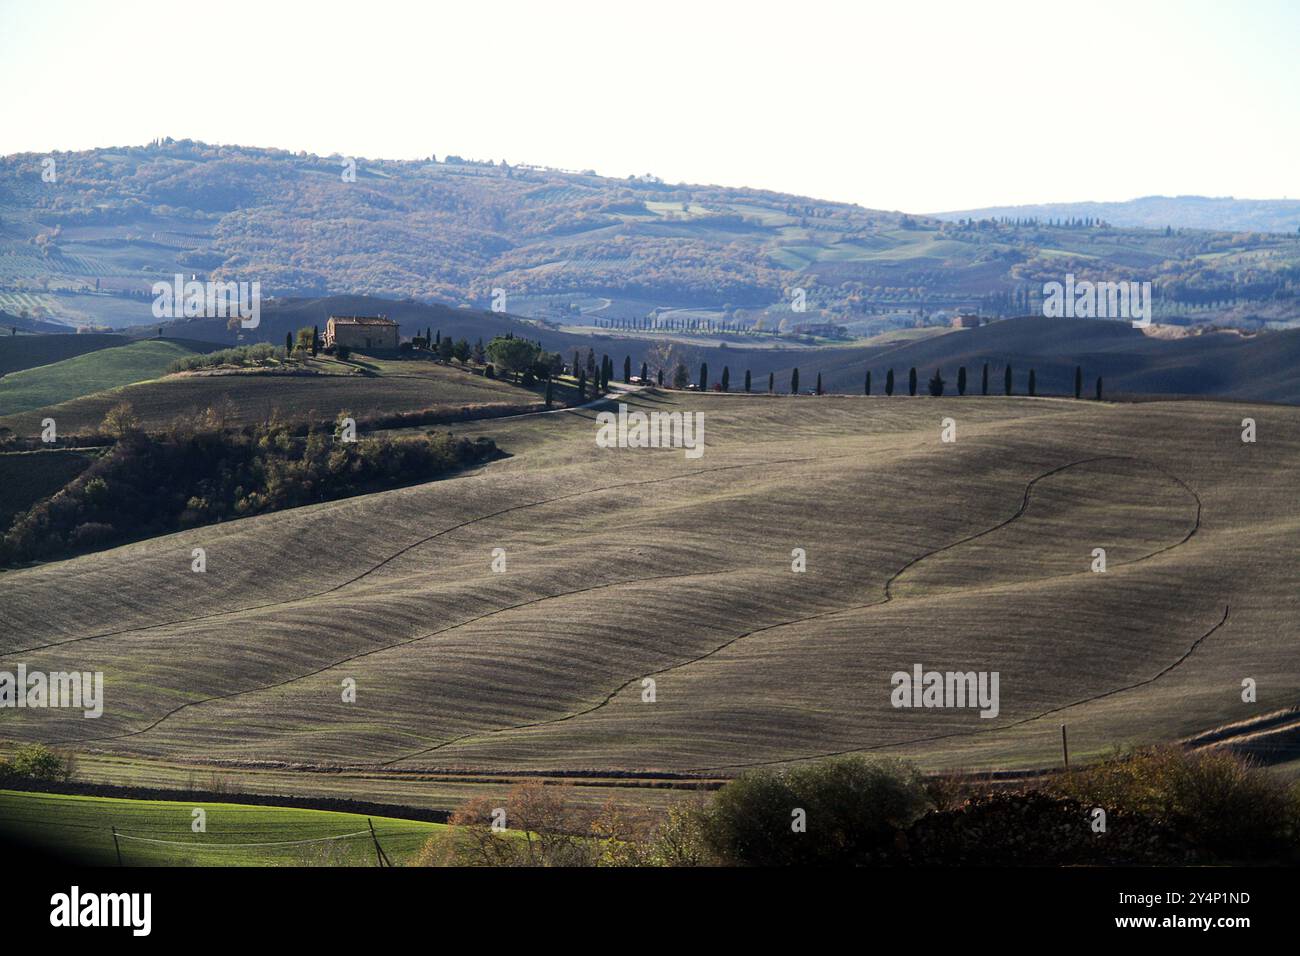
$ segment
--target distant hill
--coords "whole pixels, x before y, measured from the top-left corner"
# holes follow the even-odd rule
[[[826,389],[861,393],[867,369],[873,370],[873,391],[882,394],[885,374],[892,367],[897,377],[896,394],[906,394],[907,370],[916,366],[922,395],[933,372],[941,370],[948,392],[955,393],[958,367],[967,367],[969,394],[979,394],[983,363],[990,363],[990,394],[1002,394],[1004,367],[1012,365],[1015,394],[1026,394],[1028,370],[1035,370],[1038,394],[1072,395],[1075,366],[1084,367],[1084,396],[1092,396],[1096,377],[1103,377],[1106,397],[1153,395],[1210,397],[1300,404],[1300,380],[1293,371],[1300,366],[1300,329],[1245,336],[1232,332],[1214,332],[1171,339],[1145,335],[1127,323],[1096,320],[1050,319],[1033,316],[1008,320],[893,347],[808,353],[801,365],[801,385],[808,388],[820,370]],[[788,388],[788,368],[777,369],[778,381]]]
[[[1100,219],[1116,227],[1160,230],[1168,227],[1230,232],[1252,231],[1295,234],[1300,228],[1300,200],[1263,200],[1194,196],[1149,196],[1122,202],[1084,202],[992,207],[932,214],[934,218],[951,221],[966,219],[1020,219],[1031,218],[1041,220]]]
[[[8,312],[0,310],[0,335],[11,335],[15,332],[36,334],[67,333],[75,331],[73,327],[64,324],[12,314]]]
[[[1225,320],[1246,328],[1300,321],[1300,235],[1238,231],[1164,233],[1169,216],[1154,212],[1134,229],[1106,213],[1049,222],[1041,216],[963,223],[761,190],[665,182],[442,157],[438,162],[355,159],[355,177],[345,158],[167,140],[152,145],[57,154],[58,183],[41,182],[41,156],[25,154],[0,158],[0,309],[84,327],[151,325],[152,284],[179,275],[260,283],[263,297],[306,298],[354,294],[485,309],[503,297],[506,311],[580,329],[651,320],[688,331],[719,324],[793,336],[808,328],[840,330],[849,340],[938,321],[965,307],[1000,317],[1033,311],[1044,282],[1072,272],[1080,278],[1152,281],[1158,321],[1194,324]]]

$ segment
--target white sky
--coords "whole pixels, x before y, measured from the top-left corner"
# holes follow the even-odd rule
[[[1196,193],[1261,198],[1300,197],[1300,3],[1289,0],[1033,2],[910,2],[906,0],[605,3],[503,0],[318,2],[0,0],[0,154],[143,143],[160,136],[402,160],[444,154],[585,169],[613,176],[651,172],[666,180],[751,186],[919,212],[1004,204]]]

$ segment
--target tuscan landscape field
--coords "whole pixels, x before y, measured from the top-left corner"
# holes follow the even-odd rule
[[[1300,421],[1292,408],[1207,403],[1117,405],[1060,399],[689,396],[647,390],[630,399],[635,408],[704,412],[708,453],[693,462],[675,450],[597,449],[593,408],[466,426],[490,434],[511,456],[472,475],[196,530],[7,575],[3,660],[42,670],[104,671],[112,707],[96,722],[65,711],[30,711],[7,723],[9,736],[128,758],[227,767],[446,772],[728,776],[746,767],[777,765],[840,753],[893,752],[935,769],[1022,769],[1054,764],[1064,722],[1080,759],[1125,746],[1184,738],[1290,707],[1300,678],[1283,634],[1298,609],[1281,567],[1298,531],[1287,475],[1300,455]],[[891,708],[889,675],[919,662],[940,670],[1001,671],[1001,713]],[[1257,706],[1240,702],[1241,680],[1265,674]],[[1242,444],[1242,417],[1257,418],[1261,442]],[[207,551],[207,574],[191,573],[192,548]],[[340,681],[356,681],[356,703],[340,702]],[[794,548],[807,552],[807,571],[791,571]],[[940,440],[945,417],[956,423],[956,442]],[[1107,571],[1095,572],[1093,548],[1106,549]],[[495,548],[505,549],[506,571],[492,570]]]
[[[966,947],[1158,927],[1216,933],[1285,922],[1300,850],[1300,506],[1300,205],[1295,188],[1300,11],[1282,0],[1190,7],[1175,0],[894,4],[525,4],[228,4],[212,10],[159,0],[0,6],[0,80],[16,92],[0,130],[0,855],[14,879],[1,897],[7,940],[33,928],[94,945],[110,935],[267,945],[385,945],[389,928],[419,939],[470,919],[491,944],[655,939],[706,906],[733,949],[748,929],[821,927],[846,912],[869,943]]]

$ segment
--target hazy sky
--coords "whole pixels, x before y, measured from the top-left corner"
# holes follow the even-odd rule
[[[1191,193],[1260,198],[1300,197],[1300,2],[1285,0],[1070,2],[725,2],[586,3],[567,0],[343,3],[0,0],[0,154],[144,143],[159,136],[397,159],[447,155],[595,170],[608,176],[650,172],[666,180],[762,187],[890,209],[932,211],[988,205]]]

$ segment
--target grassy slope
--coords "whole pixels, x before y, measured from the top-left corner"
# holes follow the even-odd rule
[[[7,723],[11,738],[71,742],[135,758],[284,761],[408,768],[673,770],[718,773],[848,749],[912,755],[928,767],[1041,765],[1055,760],[1063,721],[1079,759],[1127,742],[1164,740],[1293,704],[1300,693],[1300,666],[1290,646],[1300,599],[1284,573],[1300,532],[1289,480],[1300,460],[1300,410],[1248,409],[1260,423],[1259,444],[1240,443],[1241,406],[1187,403],[1127,406],[1026,399],[796,399],[644,395],[648,408],[694,407],[707,413],[708,454],[691,462],[679,452],[598,451],[590,410],[459,428],[494,435],[513,456],[475,475],[206,528],[3,576],[9,612],[0,628],[0,666],[103,670],[110,704],[97,722],[59,711],[21,711]],[[889,704],[890,674],[919,662],[928,668],[999,671],[1002,714],[988,721],[967,710],[894,710]],[[1242,704],[1238,687],[1246,675],[1261,681],[1260,703]],[[208,574],[189,572],[190,548],[207,548]],[[957,419],[959,442],[939,443],[941,417]],[[1088,572],[1094,547],[1108,549],[1109,572]],[[808,549],[808,572],[790,572],[793,547]],[[508,573],[489,570],[495,547],[507,548]],[[358,702],[341,702],[340,681],[356,678]],[[656,702],[642,702],[642,677],[657,680]]]
[[[0,832],[12,834],[51,852],[63,854],[85,865],[115,865],[116,855],[111,827],[118,828],[123,864],[131,866],[375,865],[375,852],[366,816],[341,812],[218,803],[172,802],[34,793],[0,790]],[[381,845],[394,864],[404,863],[434,834],[446,828],[439,824],[392,818],[370,817]],[[233,844],[268,843],[314,840],[365,830],[364,835],[341,840],[296,845],[240,847]],[[206,812],[206,833],[194,833],[191,828],[195,808]],[[165,840],[167,844],[144,841]]]
[[[83,354],[106,348],[128,344],[131,340],[124,336],[111,334],[60,334],[11,336],[6,333],[0,335],[0,375],[7,375],[18,370],[53,364]]]
[[[270,372],[177,375],[93,394],[36,411],[0,417],[0,425],[10,426],[19,435],[39,435],[41,417],[54,416],[63,435],[95,431],[109,409],[122,400],[130,403],[146,428],[158,428],[178,419],[190,419],[229,397],[241,421],[262,420],[276,410],[288,418],[332,419],[345,409],[357,417],[446,406],[449,410],[466,405],[527,403],[539,401],[544,394],[427,361],[372,361],[361,357],[356,364],[364,373],[336,374],[343,367],[334,362],[315,363],[328,374],[305,375]]]
[[[193,354],[193,350],[179,343],[166,340],[146,340],[113,348],[101,349],[51,364],[14,372],[0,380],[0,415],[9,415],[54,405],[97,392],[160,377],[179,358]]]

